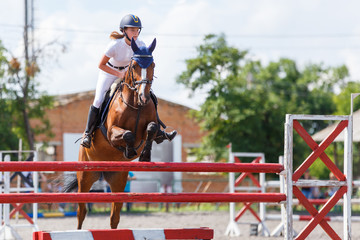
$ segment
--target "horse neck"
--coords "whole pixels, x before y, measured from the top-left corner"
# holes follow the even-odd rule
[[[134,105],[132,106],[137,106],[137,95],[138,95],[136,91],[131,90],[128,86],[135,87],[131,85],[133,84],[132,83],[131,72],[129,75],[129,72],[126,72],[125,76],[125,80],[124,81],[126,84],[123,85],[122,90],[122,95],[124,100],[129,104]]]

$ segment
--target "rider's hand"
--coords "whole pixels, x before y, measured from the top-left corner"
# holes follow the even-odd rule
[[[118,71],[117,77],[120,77],[118,78],[123,79],[125,75],[125,71],[120,71],[119,73]]]

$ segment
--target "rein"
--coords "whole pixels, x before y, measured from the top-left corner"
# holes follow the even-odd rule
[[[131,60],[127,71],[125,75],[125,78],[120,81],[112,98],[107,105],[110,111],[111,106],[114,102],[119,97],[124,104],[128,107],[132,109],[137,111],[137,114],[134,132],[135,138],[136,139],[137,132],[140,119],[141,111],[143,109],[143,105],[141,103],[142,99],[139,99],[139,92],[142,87],[137,85],[149,84],[152,85],[152,81],[154,74],[150,80],[147,77],[148,74],[147,69],[153,61],[151,54],[155,47],[156,42],[154,38],[154,40],[150,47],[146,49],[148,51],[144,54],[134,54]],[[134,60],[141,68],[141,80],[137,81],[134,77]],[[101,131],[105,137],[110,143],[112,145],[108,137],[108,130],[105,126],[105,121],[104,119],[100,125]],[[129,93],[129,102],[133,98],[134,103],[127,102],[124,98],[123,93],[124,87],[126,87],[131,91],[133,91]],[[131,45],[134,52],[141,50],[137,46],[133,39]],[[126,148],[122,146],[112,146],[119,150],[125,152]],[[136,151],[143,145],[144,141],[142,138],[139,145],[134,147]],[[151,98],[151,91],[150,96]]]
[[[135,110],[138,110],[142,108],[140,107],[136,107],[132,105],[125,101],[125,100],[123,97],[122,91],[123,87],[124,86],[128,87],[131,91],[136,92],[138,92],[138,90],[136,86],[144,83],[147,84],[152,84],[152,83],[149,79],[145,79],[138,81],[134,81],[133,65],[133,61],[131,61],[128,69],[128,77],[131,78],[131,85],[123,80],[120,83],[120,97],[123,103],[127,106]],[[150,55],[134,55],[134,57],[153,57]]]
[[[120,93],[120,97],[123,103],[127,106],[137,111],[137,116],[136,120],[134,134],[136,139],[136,137],[137,131],[140,118],[140,115],[142,107],[140,104],[138,107],[134,106],[127,102],[125,100],[123,96],[123,88],[124,86],[128,87],[131,91],[138,93],[138,90],[136,86],[144,83],[147,84],[152,84],[152,83],[149,79],[145,79],[138,81],[134,81],[133,64],[132,60],[129,66],[128,75],[129,79],[131,76],[131,85],[123,80],[120,82],[120,86],[117,91],[116,95]],[[150,55],[141,55],[141,57],[153,57]],[[143,139],[140,144],[136,149],[138,149],[143,143]],[[119,150],[123,150],[120,147]]]
[[[130,107],[136,110],[137,110],[137,115],[135,127],[134,134],[136,139],[137,130],[138,128],[138,124],[140,119],[140,115],[142,107],[139,107],[137,108],[131,105],[124,101],[122,94],[122,86],[124,85],[120,85],[119,89],[118,87],[113,98],[115,100],[118,94],[120,93],[120,97],[125,104]],[[105,120],[104,118],[104,121],[101,123],[100,128],[102,132],[106,139],[108,139],[107,132],[107,130],[104,124]],[[125,148],[121,146],[117,146],[119,147],[114,147],[123,152],[125,152]],[[141,140],[140,144],[136,147],[135,148],[137,151],[143,143],[145,141]],[[114,101],[111,101],[109,108],[110,109]],[[111,146],[111,143],[110,144]]]

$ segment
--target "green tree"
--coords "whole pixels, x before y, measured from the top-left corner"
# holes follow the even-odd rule
[[[1,114],[0,123],[0,149],[3,150],[8,150],[15,149],[17,146],[17,136],[13,133],[12,129],[12,125],[13,121],[10,107],[11,105],[9,101],[5,98],[3,96],[4,82],[5,81],[1,80],[0,91],[0,110]],[[0,40],[0,79],[3,79],[7,68],[8,62],[5,56],[4,55],[5,50]]]
[[[340,115],[346,115],[350,114],[351,97],[351,93],[360,93],[360,83],[358,82],[351,81],[344,84],[341,87],[342,90],[339,94],[334,96],[334,102],[336,105],[336,110],[335,114]],[[360,110],[360,97],[358,97],[354,99],[354,111]]]
[[[35,149],[35,144],[34,135],[42,133],[51,136],[51,130],[49,121],[45,116],[45,109],[51,108],[53,103],[53,97],[49,96],[44,92],[39,91],[38,88],[39,85],[35,78],[40,71],[35,56],[30,63],[25,60],[24,67],[16,58],[12,57],[10,61],[5,59],[2,66],[1,90],[0,94],[3,102],[2,103],[7,110],[8,118],[11,114],[11,128],[12,132],[19,138],[26,139],[25,143],[29,149]],[[1,126],[5,126],[9,124],[8,119],[0,118]],[[30,119],[37,119],[41,122],[35,126],[30,125]]]
[[[192,114],[207,134],[203,139],[201,147],[195,151],[200,159],[206,156],[211,156],[216,160],[227,157],[225,147],[230,141],[233,145],[233,151],[256,152],[264,152],[268,162],[278,162],[278,156],[283,154],[283,143],[285,114],[330,114],[337,110],[332,100],[334,95],[333,90],[336,85],[342,83],[348,74],[344,65],[337,68],[331,67],[326,67],[321,64],[309,64],[301,70],[293,60],[284,58],[263,66],[260,61],[255,61],[248,57],[247,51],[241,51],[228,45],[224,35],[206,35],[203,44],[197,48],[198,56],[194,58],[186,60],[187,69],[178,76],[177,82],[192,90],[193,95],[199,90],[208,92],[206,98],[199,111],[193,111]],[[293,140],[297,146],[294,153],[296,160],[295,167],[302,162],[309,147],[297,137]],[[310,134],[323,127],[326,123],[314,122],[308,123],[304,122],[303,124]]]

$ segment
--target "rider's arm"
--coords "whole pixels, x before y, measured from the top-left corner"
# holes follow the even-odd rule
[[[124,76],[125,72],[123,71],[119,72],[107,65],[107,61],[108,62],[110,58],[105,55],[103,55],[103,57],[101,59],[98,68],[108,73],[118,77],[122,79]]]

